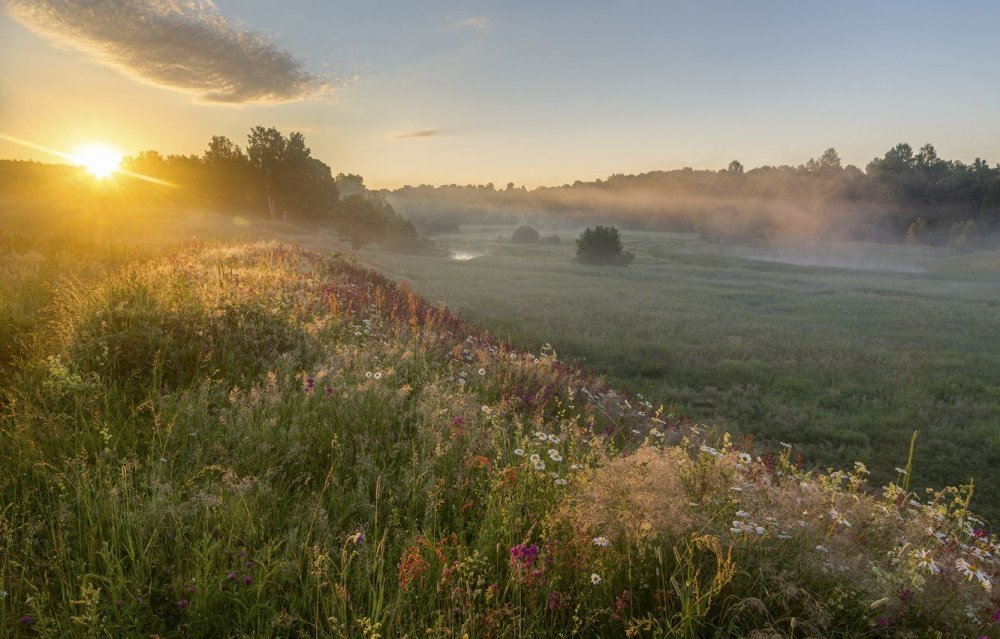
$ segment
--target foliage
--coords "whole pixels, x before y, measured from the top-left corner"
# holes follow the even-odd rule
[[[634,254],[628,251],[624,252],[617,227],[611,226],[597,226],[593,229],[587,228],[576,241],[576,256],[578,261],[589,264],[603,264],[626,265],[632,262],[634,258]]]
[[[511,241],[515,243],[524,244],[535,244],[540,242],[540,233],[531,226],[523,225],[515,229],[511,236]]]

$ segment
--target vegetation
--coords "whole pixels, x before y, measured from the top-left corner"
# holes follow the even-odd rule
[[[313,157],[302,133],[294,132],[286,136],[276,129],[256,126],[249,132],[245,149],[222,136],[213,136],[203,156],[163,155],[156,151],[145,151],[123,161],[123,168],[130,174],[116,177],[114,185],[100,188],[77,167],[0,160],[0,185],[4,189],[0,207],[4,210],[32,209],[47,217],[60,214],[73,218],[82,210],[102,209],[118,212],[131,209],[159,213],[193,209],[226,213],[250,219],[278,220],[337,229],[355,248],[375,242],[402,253],[427,250],[430,244],[419,236],[414,225],[396,213],[381,193],[368,191],[361,176],[340,174],[334,177],[329,166]]]
[[[100,253],[72,261],[11,241],[6,271],[86,273],[94,262],[109,268],[59,288],[51,304],[23,303],[33,288],[6,289],[8,307],[35,307],[40,317],[2,390],[0,474],[0,628],[15,636],[549,637],[564,636],[726,637],[751,634],[848,637],[980,636],[996,631],[1000,606],[989,590],[999,577],[997,540],[967,508],[971,487],[917,494],[910,485],[913,463],[881,491],[865,490],[866,468],[808,474],[797,464],[794,450],[754,456],[637,396],[629,397],[559,361],[548,346],[537,355],[517,350],[353,262],[275,243],[194,245],[163,257],[140,255],[119,270],[120,253]]]
[[[405,186],[393,191],[388,199],[402,214],[452,224],[513,224],[526,218],[550,225],[560,223],[577,227],[612,222],[620,228],[696,232],[707,238],[730,241],[761,240],[772,241],[803,240],[900,241],[917,218],[924,218],[928,232],[921,241],[934,245],[947,245],[963,232],[952,227],[972,225],[961,246],[967,248],[1000,246],[1000,167],[977,157],[971,164],[940,158],[930,143],[917,150],[902,142],[864,167],[844,166],[834,148],[798,166],[765,166],[747,169],[735,159],[726,169],[654,171],[636,175],[613,174],[605,179],[528,190],[509,184],[504,190],[488,185]]]
[[[531,226],[523,225],[515,229],[511,236],[511,241],[515,243],[524,244],[537,244],[540,240],[540,233]]]
[[[780,442],[793,443],[808,468],[839,467],[858,459],[866,464],[878,484],[890,481],[905,460],[903,442],[914,429],[922,432],[914,483],[918,487],[963,483],[975,476],[974,507],[994,520],[1000,517],[1000,478],[993,470],[1000,461],[1000,386],[1000,326],[995,306],[1000,298],[1000,253],[875,244],[813,244],[780,248],[718,245],[691,236],[632,231],[628,242],[638,259],[628,270],[573,264],[573,245],[517,247],[496,239],[502,229],[468,227],[463,233],[437,238],[483,257],[462,264],[434,257],[377,255],[379,261],[431,299],[444,299],[467,317],[520,344],[552,344],[564,358],[605,374],[616,385],[670,406],[673,412],[718,425],[757,450],[780,450]]]
[[[628,251],[624,251],[617,228],[610,226],[597,226],[593,229],[587,228],[576,241],[576,259],[582,263],[591,264],[603,264],[626,265],[632,262],[634,258],[634,254]]]

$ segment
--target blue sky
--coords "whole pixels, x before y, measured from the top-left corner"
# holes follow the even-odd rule
[[[220,102],[207,99],[198,79],[153,77],[158,61],[146,57],[179,55],[156,39],[115,26],[117,0],[100,0],[96,15],[68,15],[64,26],[45,22],[14,4],[0,22],[0,131],[58,149],[92,139],[108,140],[128,152],[152,147],[170,153],[201,153],[210,135],[222,134],[242,143],[248,128],[256,123],[303,131],[314,153],[338,171],[361,173],[372,186],[430,183],[558,184],[612,174],[681,167],[720,168],[736,157],[746,165],[801,163],[833,145],[845,161],[862,166],[897,142],[934,143],[943,158],[1000,160],[1000,50],[998,2],[440,2],[201,1],[201,13],[186,18],[264,36],[271,47],[289,54],[259,79],[259,56]],[[126,32],[144,52],[125,61],[109,59],[99,39]],[[34,150],[0,141],[0,156],[44,159]],[[241,69],[240,49],[203,77]],[[298,70],[309,76],[308,85],[283,83],[279,74]],[[256,97],[270,91],[281,101],[260,104]],[[92,21],[85,43],[75,24]],[[149,3],[169,13],[168,0]]]

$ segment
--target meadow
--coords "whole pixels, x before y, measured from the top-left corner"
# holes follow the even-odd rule
[[[0,337],[4,355],[0,400],[0,636],[27,637],[711,637],[990,637],[1000,629],[1000,605],[993,588],[1000,576],[1000,543],[970,506],[970,485],[919,491],[911,482],[919,456],[883,485],[872,483],[865,463],[815,473],[799,462],[796,445],[765,452],[561,360],[549,343],[528,349],[484,329],[348,256],[271,241],[181,241],[165,227],[142,242],[126,243],[101,233],[91,236],[5,234],[0,238],[3,312],[17,327]],[[294,236],[294,229],[273,227],[253,232]],[[329,237],[302,235],[308,243],[327,244]]]
[[[920,487],[975,482],[974,505],[992,518],[1000,516],[1000,322],[1000,252],[967,252],[888,244],[818,244],[783,247],[741,246],[706,242],[693,235],[624,231],[623,244],[637,256],[633,265],[622,268],[586,266],[573,262],[576,231],[559,231],[561,245],[515,245],[509,241],[513,227],[482,226],[434,238],[449,254],[436,256],[405,256],[371,252],[368,259],[393,275],[407,279],[423,296],[443,301],[466,318],[518,343],[533,347],[550,342],[560,357],[607,376],[613,384],[668,406],[672,412],[717,425],[758,451],[779,449],[781,442],[793,444],[808,466],[824,468],[864,461],[879,482],[889,481],[906,458],[912,431],[919,431],[913,482]]]

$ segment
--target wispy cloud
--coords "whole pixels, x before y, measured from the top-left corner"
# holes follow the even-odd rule
[[[425,129],[409,132],[392,134],[388,137],[392,139],[415,139],[437,137],[445,134],[444,129]]]
[[[31,29],[55,41],[72,45],[135,78],[196,95],[202,100],[221,103],[258,103],[295,101],[315,95],[327,89],[327,85],[305,70],[302,63],[263,35],[240,28],[227,21],[211,0],[154,0],[143,2],[132,0],[6,0],[8,13]]]
[[[483,31],[490,29],[493,25],[493,23],[488,17],[476,16],[474,17],[469,17],[449,24],[447,28],[454,30],[457,29],[469,29]]]

